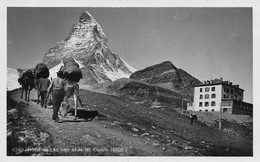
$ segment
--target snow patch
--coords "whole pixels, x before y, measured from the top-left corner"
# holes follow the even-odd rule
[[[107,58],[106,61],[106,63],[111,66],[110,62]]]
[[[169,70],[164,72],[160,75],[164,75],[168,73],[175,72],[177,71],[175,70]]]
[[[131,72],[134,73],[136,71],[138,71],[126,62],[120,57],[120,58],[122,61]]]
[[[60,64],[57,65],[50,69],[49,70],[50,75],[49,78],[49,79],[53,78],[52,79],[57,77],[57,73],[60,69],[62,65],[63,67],[63,63],[61,61]]]
[[[7,91],[9,91],[20,88],[21,87],[19,83],[18,82],[19,74],[17,70],[16,69],[8,68],[7,69]]]
[[[83,61],[78,61],[74,58],[73,58],[76,63],[78,64],[80,69],[86,66],[83,65]]]
[[[120,78],[129,78],[130,76],[130,75],[125,73],[120,69],[118,69],[118,75],[121,76]],[[119,79],[119,78],[118,78],[118,79]]]
[[[103,72],[109,79],[113,81],[121,78],[129,78],[130,75],[125,73],[120,69],[119,68],[117,72],[109,70],[108,70],[102,65],[100,65],[100,67],[103,71]]]

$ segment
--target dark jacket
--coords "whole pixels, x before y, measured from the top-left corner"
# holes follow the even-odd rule
[[[47,91],[50,84],[50,80],[46,78],[41,78],[39,82],[38,91],[41,91],[39,92],[43,91]]]

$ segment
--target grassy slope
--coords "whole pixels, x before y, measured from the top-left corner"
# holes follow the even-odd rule
[[[209,127],[204,124],[199,122],[194,125],[190,125],[188,116],[176,112],[172,106],[172,103],[165,103],[162,108],[156,109],[152,109],[148,106],[140,104],[135,104],[135,100],[133,99],[112,96],[88,91],[82,90],[81,93],[83,101],[89,107],[94,107],[94,109],[107,116],[109,120],[113,120],[120,121],[123,125],[125,129],[128,129],[129,122],[130,124],[139,130],[146,130],[144,131],[139,131],[138,134],[142,134],[148,132],[154,134],[156,138],[163,143],[167,144],[167,140],[176,141],[173,145],[176,147],[185,148],[187,145],[200,151],[204,155],[236,155],[240,156],[247,155],[252,155],[253,143],[252,139],[245,138],[241,136],[226,133],[217,129]]]

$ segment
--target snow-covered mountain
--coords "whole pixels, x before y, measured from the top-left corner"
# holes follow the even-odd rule
[[[71,31],[66,39],[62,41],[56,46],[50,49],[45,55],[43,59],[43,63],[47,65],[51,72],[56,78],[56,73],[61,65],[61,58],[67,58],[72,57],[77,62],[81,63],[81,68],[83,75],[83,79],[79,82],[82,84],[90,84],[101,83],[109,81],[113,81],[120,78],[128,78],[136,70],[127,63],[119,56],[111,52],[107,45],[107,39],[105,34],[102,29],[98,23],[90,13],[84,12],[80,17],[79,22],[73,25]]]
[[[7,91],[9,91],[20,88],[21,87],[19,83],[18,84],[19,72],[18,73],[17,69],[7,68]]]

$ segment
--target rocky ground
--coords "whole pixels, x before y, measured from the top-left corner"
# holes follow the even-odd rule
[[[86,105],[78,111],[78,120],[73,120],[73,110],[66,118],[60,117],[63,123],[55,123],[51,118],[52,112],[51,105],[46,109],[39,106],[36,102],[36,92],[32,90],[30,103],[20,99],[20,89],[7,93],[7,108],[8,112],[7,127],[7,155],[14,156],[48,155],[77,156],[91,155],[120,156],[200,156],[253,156],[253,141],[252,136],[246,136],[239,134],[234,134],[224,131],[220,131],[216,128],[208,126],[201,122],[197,122],[192,126],[187,115],[179,113],[172,108],[170,103],[152,107],[142,102],[137,102],[132,99],[107,95],[85,90],[80,92],[82,101]]]

